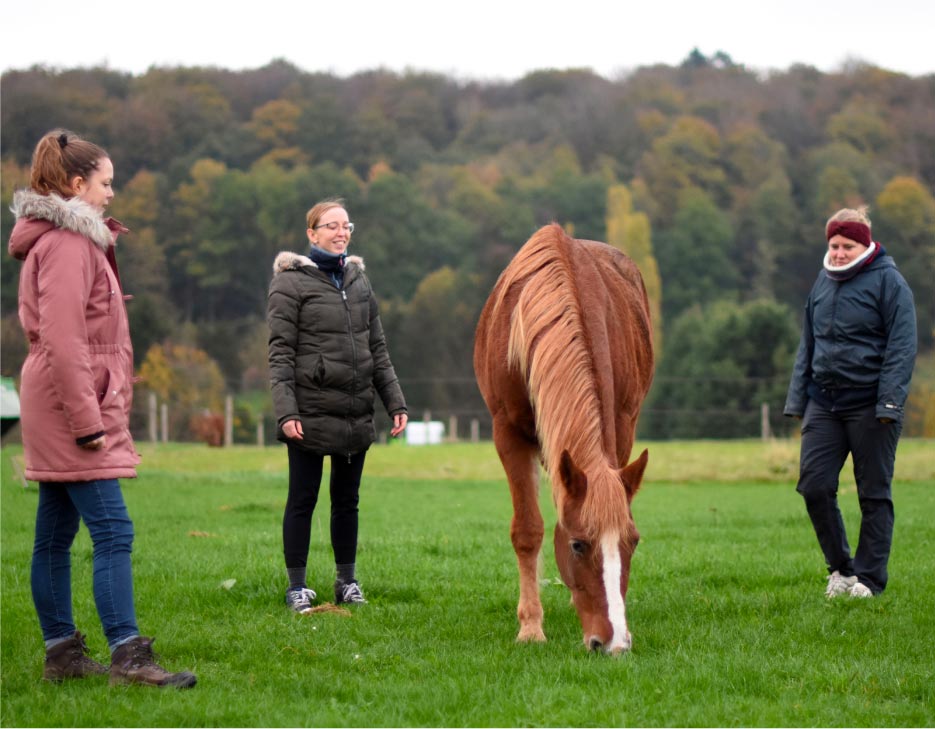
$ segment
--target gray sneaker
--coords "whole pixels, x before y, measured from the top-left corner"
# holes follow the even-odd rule
[[[291,588],[286,591],[285,598],[286,603],[292,611],[299,612],[312,607],[312,603],[317,597],[316,593],[312,589],[305,587],[300,588]]]
[[[356,580],[347,583],[337,580],[334,585],[335,591],[335,604],[350,603],[365,603],[367,602]]]
[[[825,592],[826,598],[833,598],[846,593],[850,591],[853,586],[857,583],[857,576],[842,576],[836,569],[827,578],[828,583]]]

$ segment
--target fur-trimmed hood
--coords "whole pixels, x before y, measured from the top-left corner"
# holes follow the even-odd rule
[[[44,195],[28,189],[15,192],[11,209],[17,220],[10,238],[9,253],[22,261],[41,236],[55,228],[72,231],[90,240],[105,252],[113,245],[117,233],[125,233],[129,230],[114,218],[104,218],[98,210],[77,197],[65,199],[54,193]]]
[[[274,276],[288,270],[299,270],[304,267],[309,266],[315,268],[319,268],[308,256],[302,255],[289,251],[282,251],[274,258],[273,269]],[[349,255],[346,259],[345,265],[356,264],[362,272],[366,269],[362,257],[354,255]]]

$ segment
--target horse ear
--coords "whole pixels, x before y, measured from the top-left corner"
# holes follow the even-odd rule
[[[619,471],[620,476],[623,482],[624,486],[631,501],[638,490],[640,486],[648,460],[648,449],[644,449],[639,458],[634,461]]]
[[[586,492],[587,480],[585,475],[573,462],[567,450],[564,450],[561,456],[559,468],[559,474],[570,496],[579,498],[583,498]]]

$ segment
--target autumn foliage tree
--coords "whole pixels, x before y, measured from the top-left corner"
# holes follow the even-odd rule
[[[154,68],[138,75],[100,68],[10,70],[0,83],[1,225],[10,230],[12,190],[26,185],[33,145],[50,128],[67,126],[101,144],[115,161],[117,197],[110,211],[133,231],[120,240],[117,254],[126,291],[138,366],[151,351],[181,341],[214,359],[228,391],[263,388],[263,329],[272,260],[280,250],[307,251],[304,214],[316,200],[342,196],[356,225],[349,252],[362,256],[382,306],[395,363],[413,409],[475,409],[474,394],[462,391],[477,307],[509,260],[538,227],[554,221],[577,237],[610,241],[639,261],[659,332],[666,329],[661,373],[700,323],[723,316],[724,307],[771,301],[761,312],[780,320],[788,309],[796,326],[826,246],[823,223],[838,207],[870,204],[875,236],[891,251],[915,293],[923,355],[935,349],[935,241],[935,90],[930,77],[914,78],[857,62],[829,74],[803,64],[763,76],[722,51],[707,57],[696,49],[679,66],[654,65],[608,80],[586,69],[537,70],[511,83],[464,80],[431,73],[372,70],[346,77],[304,71],[280,59],[258,69]],[[21,264],[6,258],[0,274],[4,375],[17,373],[26,349],[16,339],[16,287]],[[716,398],[724,394],[698,384],[717,368],[727,378],[739,370],[720,358],[678,375]],[[915,381],[923,381],[934,360],[922,356]],[[416,353],[434,347],[431,365]],[[707,357],[712,350],[701,347],[690,356]]]
[[[224,409],[225,382],[217,363],[202,350],[186,345],[168,342],[151,346],[139,368],[140,394],[154,393],[159,403],[168,404],[171,432],[174,438],[183,440],[192,435],[192,418],[204,413],[223,414]],[[140,410],[142,397],[137,396],[136,410]]]
[[[625,185],[614,185],[608,189],[607,210],[607,242],[627,254],[634,262],[640,270],[647,293],[653,325],[653,338],[657,354],[661,354],[663,338],[662,301],[662,289],[658,266],[653,251],[649,218],[645,213],[632,210],[632,197]]]

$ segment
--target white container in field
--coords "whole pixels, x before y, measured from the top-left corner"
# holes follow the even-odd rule
[[[408,445],[417,445],[438,444],[442,443],[444,434],[444,424],[440,421],[409,421],[406,428],[406,441]]]

